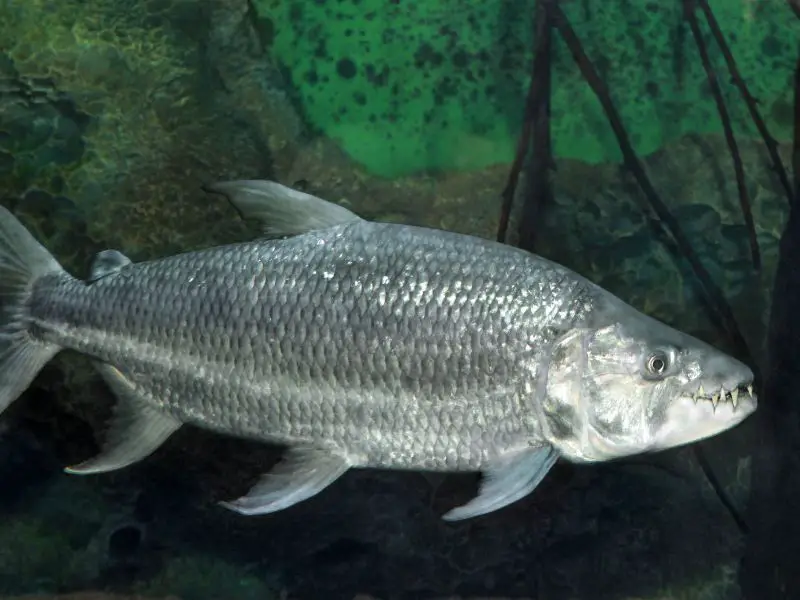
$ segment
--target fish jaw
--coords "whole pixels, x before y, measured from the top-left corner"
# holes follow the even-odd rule
[[[598,462],[681,446],[719,434],[737,425],[757,409],[757,399],[752,389],[753,373],[745,364],[704,342],[641,313],[601,290],[589,326],[572,330],[558,339],[553,346],[541,395],[542,421],[545,438],[567,459],[576,462]]]
[[[757,409],[757,399],[751,382],[728,390],[721,388],[710,394],[701,387],[691,395],[682,396],[670,404],[667,410],[667,419],[655,434],[652,444],[655,451],[681,446],[711,437],[736,426]]]

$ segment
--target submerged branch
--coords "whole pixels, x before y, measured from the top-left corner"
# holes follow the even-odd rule
[[[534,102],[530,99],[535,97],[533,78],[528,93],[521,132],[518,142],[514,160],[508,176],[507,183],[501,195],[503,201],[501,211],[496,241],[505,243],[511,210],[521,169],[531,135],[532,125],[532,120],[529,116],[529,110],[528,106],[533,106]]]
[[[787,0],[790,8],[795,14],[795,15],[799,20],[800,18],[800,0]]]
[[[501,195],[503,200],[496,241],[505,242],[512,207],[521,171],[527,152],[532,140],[534,153],[532,169],[534,190],[533,194],[534,206],[539,207],[549,194],[550,180],[548,171],[552,162],[552,154],[550,150],[550,88],[552,20],[548,6],[551,0],[537,0],[536,13],[534,21],[534,37],[536,44],[529,86],[525,103],[522,128],[518,141],[514,160],[504,189]],[[519,228],[528,230],[529,241],[524,244],[525,249],[532,250],[534,233],[532,227],[528,225],[530,205],[526,202],[526,213]],[[543,147],[546,155],[541,157],[536,154]],[[538,208],[533,209],[533,218],[538,212]],[[546,161],[543,166],[539,161]]]
[[[551,204],[553,196],[551,172],[553,161],[550,120],[551,109],[552,19],[549,8],[550,0],[539,0],[536,20],[537,50],[534,59],[532,76],[537,83],[539,89],[532,116],[530,156],[531,160],[526,179],[528,196],[524,199],[518,231],[518,246],[529,251],[534,251],[537,239],[536,233],[540,214],[545,206]]]
[[[678,223],[658,195],[648,178],[631,145],[624,127],[614,105],[606,86],[583,49],[582,45],[566,16],[556,2],[552,8],[555,25],[569,48],[584,78],[590,86],[600,102],[616,136],[627,167],[634,175],[653,209],[672,234],[682,255],[688,260],[703,288],[705,302],[711,309],[711,316],[726,332],[734,345],[745,357],[750,358],[749,350],[724,296],[700,262]],[[700,444],[694,444],[693,452],[712,487],[720,500],[727,509],[743,533],[747,532],[747,525],[724,489],[720,484]]]
[[[730,116],[726,107],[718,79],[711,64],[707,49],[700,28],[696,12],[695,0],[682,0],[685,18],[688,22],[697,46],[707,78],[723,127],[724,133],[733,162],[740,205],[747,229],[753,263],[756,270],[761,270],[761,260],[752,211],[746,183],[742,161],[731,123]]]
[[[558,4],[554,3],[552,7],[554,22],[575,60],[583,76],[599,100],[614,132],[623,155],[625,165],[633,174],[652,208],[671,233],[682,255],[686,258],[699,281],[703,292],[702,298],[710,309],[712,320],[726,332],[731,342],[743,357],[751,358],[748,347],[739,329],[730,307],[721,291],[714,283],[709,274],[701,263],[682,229],[654,188],[633,149],[619,115],[611,99],[609,91],[586,54],[578,37]]]
[[[728,495],[724,487],[717,477],[712,467],[700,445],[693,446],[695,452],[695,456],[711,486],[720,501],[729,513],[739,529],[745,535],[749,533],[749,528],[744,518],[740,513],[735,504]]]
[[[696,0],[697,4],[703,12],[717,44],[721,51],[729,69],[733,82],[739,90],[746,104],[752,119],[758,130],[765,144],[775,171],[787,195],[787,199],[791,202],[793,195],[792,188],[785,168],[779,154],[777,144],[769,132],[764,121],[759,112],[755,98],[751,95],[747,86],[737,68],[736,63],[707,0]],[[791,4],[794,0],[790,0],[790,5],[795,6]]]
[[[707,307],[711,309],[711,318],[727,333],[730,340],[744,358],[751,359],[748,347],[741,333],[731,310],[724,296],[700,262],[691,245],[677,222],[659,196],[649,180],[643,166],[634,152],[623,124],[611,98],[609,90],[586,54],[579,39],[566,16],[555,0],[551,7],[554,24],[563,38],[584,78],[600,101],[619,144],[626,166],[633,174],[651,206],[661,221],[668,228],[682,255],[687,259],[700,283],[703,292],[702,297]],[[742,533],[747,533],[748,526],[720,483],[706,457],[702,446],[696,443],[692,448],[701,468],[720,500],[729,512]]]
[[[534,104],[529,99],[526,103],[522,129],[518,142],[514,160],[508,176],[507,183],[501,195],[503,201],[502,205],[496,241],[505,243],[511,210],[522,165],[531,135],[532,123],[528,115],[528,105]],[[533,79],[529,91],[529,98],[533,95]]]
[[[795,70],[794,85],[794,123],[793,140],[792,161],[794,176],[794,207],[800,207],[800,48],[798,48],[798,57]],[[800,18],[800,5],[798,5],[798,18]]]

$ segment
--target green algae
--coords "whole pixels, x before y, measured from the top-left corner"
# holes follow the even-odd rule
[[[521,119],[531,57],[531,0],[472,3],[457,1],[385,3],[381,0],[337,1],[257,0],[263,27],[269,30],[274,57],[290,75],[306,116],[318,130],[337,140],[352,157],[376,174],[388,176],[444,169],[472,169],[512,160]],[[566,11],[594,63],[607,82],[638,153],[648,154],[685,134],[722,131],[694,43],[683,20],[679,3],[633,2],[563,3]],[[790,120],[785,117],[795,40],[800,36],[800,28],[785,3],[756,4],[714,0],[710,1],[750,90],[766,109],[766,119],[775,138],[788,140]],[[555,156],[594,163],[620,159],[617,144],[598,101],[580,75],[565,44],[556,36],[553,82],[552,126]],[[717,67],[738,134],[755,135],[738,91],[727,82],[725,61],[704,27],[713,64]]]

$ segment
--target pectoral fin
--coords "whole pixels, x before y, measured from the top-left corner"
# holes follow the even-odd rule
[[[71,474],[90,474],[112,471],[128,466],[145,458],[155,451],[165,440],[183,424],[172,417],[153,408],[142,399],[134,384],[114,366],[103,363],[96,363],[97,368],[118,399],[113,416],[109,424],[102,450],[98,456],[64,470]]]
[[[316,495],[346,472],[350,467],[348,461],[342,457],[329,452],[311,448],[291,448],[273,470],[263,476],[260,480],[245,496],[230,502],[220,502],[222,506],[245,515],[265,514],[280,511]]]
[[[558,459],[558,454],[551,445],[534,448],[529,448],[501,457],[484,472],[478,496],[466,504],[448,511],[442,518],[448,521],[463,520],[496,511],[530,494],[542,480]]]

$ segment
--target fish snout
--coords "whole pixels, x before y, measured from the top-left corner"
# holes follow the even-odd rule
[[[738,360],[726,355],[716,352],[703,363],[701,386],[713,393],[718,390],[725,391],[729,393],[737,389],[746,389],[749,385],[752,391],[754,376],[752,370],[745,364]]]

